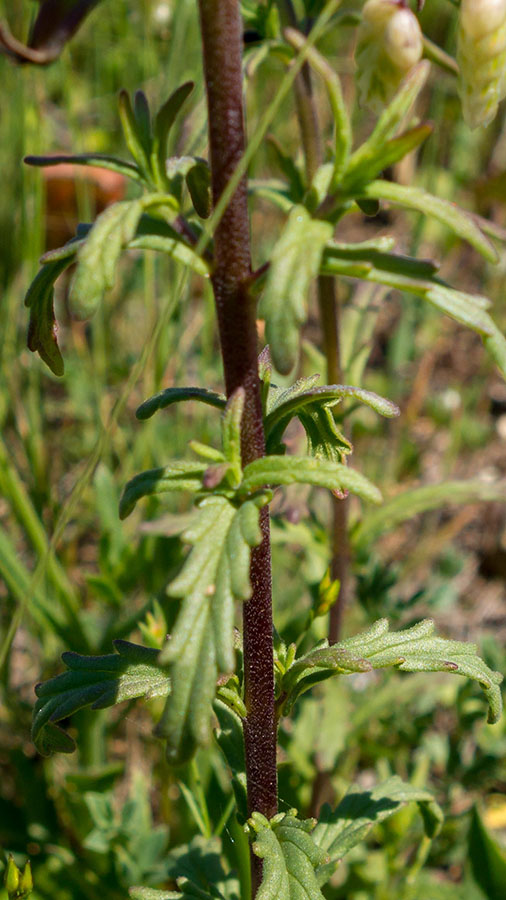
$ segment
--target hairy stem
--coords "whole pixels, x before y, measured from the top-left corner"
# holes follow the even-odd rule
[[[332,497],[331,577],[340,582],[339,596],[330,612],[329,623],[329,643],[336,643],[340,637],[343,613],[347,601],[348,585],[349,553],[347,533],[347,500]],[[307,181],[311,182],[316,170],[323,160],[322,143],[316,106],[313,94],[311,72],[309,65],[305,63],[296,79],[294,84],[297,113],[303,146]],[[340,308],[335,279],[320,275],[317,281],[317,292],[324,349],[327,366],[326,381],[330,384],[342,383],[343,378],[342,374],[340,350]],[[290,26],[297,28],[297,18],[291,0],[285,0],[284,5],[286,18]]]
[[[242,455],[244,465],[265,454],[265,448],[257,358],[256,305],[248,290],[251,271],[249,220],[247,206],[247,184],[243,177],[214,233],[214,251],[215,265],[212,279],[216,306],[227,396],[241,386],[246,393],[242,427]],[[249,809],[271,817],[277,810],[276,733],[274,702],[271,573],[268,509],[263,509],[261,517],[263,541],[252,553],[251,567],[252,597],[244,606],[244,657],[246,717],[244,727]],[[241,63],[242,31],[238,0],[199,0],[205,78],[208,104],[210,160],[212,177],[213,201],[215,206],[244,152],[245,145]],[[253,894],[261,876],[261,860],[253,857]]]

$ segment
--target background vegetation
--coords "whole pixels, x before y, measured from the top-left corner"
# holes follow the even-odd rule
[[[93,150],[123,154],[117,112],[117,90],[143,88],[155,107],[179,84],[190,78],[197,82],[184,128],[176,125],[172,149],[205,156],[207,139],[195,0],[107,0],[51,68],[19,68],[0,56],[0,169],[4,180],[0,198],[0,623],[2,628],[0,702],[0,865],[11,851],[19,864],[32,858],[36,899],[73,900],[124,897],[130,884],[169,884],[178,856],[166,851],[200,833],[193,846],[221,835],[231,862],[245,846],[231,819],[231,784],[216,750],[175,774],[165,766],[151,730],[162,701],[105,714],[82,711],[68,724],[80,747],[74,756],[41,760],[29,739],[34,683],[59,671],[58,654],[65,648],[94,653],[110,653],[112,639],[122,637],[159,647],[175,615],[164,589],[182,561],[180,508],[154,499],[122,525],[117,518],[119,491],[133,473],[183,452],[190,437],[211,442],[217,438],[218,420],[181,405],[139,426],[133,413],[141,401],[162,387],[183,382],[222,388],[210,286],[196,276],[183,284],[178,266],[162,257],[132,253],[123,260],[116,285],[90,324],[71,320],[66,311],[66,281],[61,278],[57,298],[66,363],[66,378],[58,381],[25,348],[27,313],[21,302],[43,250],[60,244],[104,203],[118,198],[124,185],[87,179],[58,182],[22,165],[24,154]],[[362,409],[350,418],[355,458],[388,499],[409,486],[427,489],[453,479],[472,479],[465,503],[445,502],[442,507],[413,516],[413,506],[389,514],[367,511],[352,536],[354,588],[344,630],[350,634],[384,614],[401,626],[431,614],[449,637],[477,639],[490,667],[505,671],[506,576],[506,389],[475,335],[393,291],[369,325],[373,334],[365,384],[400,405],[401,419],[385,423]],[[483,881],[483,859],[501,868],[500,844],[506,834],[506,725],[485,726],[481,699],[472,684],[438,676],[370,675],[329,682],[300,706],[296,718],[281,728],[280,792],[283,806],[310,812],[333,790],[339,797],[349,780],[368,786],[379,776],[397,775],[433,790],[446,815],[444,828],[429,849],[415,811],[405,808],[371,833],[368,850],[354,850],[328,897],[499,898],[495,881]],[[470,132],[462,121],[453,77],[437,72],[424,96],[425,116],[437,123],[433,137],[394,173],[397,181],[417,184],[504,223],[506,136],[501,115],[486,131]],[[303,489],[283,500],[283,520],[274,521],[276,623],[285,640],[296,639],[300,620],[320,598],[329,555],[327,499]],[[438,224],[389,210],[384,230],[397,235],[400,250],[442,260],[442,275],[465,290],[479,290],[495,301],[495,318],[504,331],[504,262],[493,268]],[[250,134],[283,75],[282,63],[268,62],[250,79],[247,102]],[[454,50],[452,5],[431,0],[422,16],[426,33]],[[252,212],[254,252],[259,259],[276,238],[281,215],[257,201]],[[351,104],[354,88],[348,32],[328,33],[325,51],[334,57]],[[297,156],[299,137],[289,98],[271,128],[286,153]],[[0,15],[17,35],[26,33],[31,6],[0,0]],[[302,368],[323,371],[316,316],[308,323]],[[274,152],[267,145],[255,159],[253,176],[271,172]],[[349,219],[349,239],[367,238],[373,228],[358,215]],[[414,886],[404,883],[428,852],[427,872]],[[357,132],[368,133],[371,116],[356,108]],[[276,542],[288,537],[290,552],[277,555]],[[363,292],[363,305],[380,299]],[[196,806],[185,785],[201,800]]]

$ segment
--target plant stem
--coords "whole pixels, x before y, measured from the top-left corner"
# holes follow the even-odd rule
[[[330,612],[329,623],[329,643],[335,643],[339,640],[344,609],[347,601],[348,584],[349,552],[347,532],[347,517],[348,505],[347,500],[332,497],[331,574],[332,578],[340,582],[339,594],[335,603]],[[309,65],[305,62],[294,83],[297,112],[304,154],[307,180],[309,185],[316,170],[323,160],[322,142],[317,112],[313,94],[311,72]],[[340,308],[335,279],[325,276],[320,276],[317,281],[317,291],[324,350],[327,366],[326,381],[330,384],[340,384],[343,380],[341,364],[340,343]],[[284,4],[286,16],[290,26],[297,28],[296,14],[291,0],[285,0]]]
[[[349,549],[347,524],[348,514],[348,501],[332,496],[332,531],[331,540],[332,554],[330,567],[332,579],[338,580],[340,584],[338,597],[330,611],[329,622],[329,643],[336,643],[340,638],[343,614],[348,598]],[[327,369],[327,379],[329,384],[337,384],[343,381],[340,350],[340,304],[335,280],[321,275],[318,280],[318,298]]]
[[[265,454],[265,448],[257,357],[256,304],[249,291],[251,268],[249,222],[247,206],[247,183],[242,178],[214,232],[214,254],[215,264],[212,280],[216,306],[227,397],[240,387],[246,392],[242,425],[242,456],[244,465]],[[271,571],[268,508],[261,512],[262,543],[252,551],[251,568],[252,597],[244,605],[243,619],[245,698],[247,713],[244,723],[244,732],[249,810],[261,812],[271,818],[277,811],[276,732],[274,702]],[[208,104],[210,157],[213,197],[215,207],[244,152],[245,145],[241,63],[242,31],[238,0],[199,0],[205,78]],[[261,861],[253,856],[253,895],[261,877]]]

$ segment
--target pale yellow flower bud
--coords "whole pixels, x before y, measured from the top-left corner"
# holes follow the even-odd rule
[[[465,121],[473,128],[489,124],[496,115],[499,102],[506,96],[506,0],[462,0],[459,21],[457,60],[460,68],[459,87]]]
[[[423,38],[418,20],[411,10],[403,6],[402,0],[368,0],[363,9],[363,19],[358,31],[355,57],[357,65],[357,80],[359,89],[360,101],[379,113],[384,105],[390,101],[398,89],[402,80],[421,58],[423,51]]]

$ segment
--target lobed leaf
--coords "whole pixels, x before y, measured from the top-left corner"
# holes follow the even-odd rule
[[[403,781],[397,776],[393,776],[370,790],[365,790],[357,785],[353,785],[333,812],[328,805],[324,805],[312,837],[315,842],[331,859],[316,870],[319,884],[323,885],[332,875],[341,859],[354,847],[364,840],[373,827],[397,812],[409,802],[415,802],[419,805],[427,835],[432,839],[441,828],[443,813],[430,792]]]
[[[486,696],[489,706],[488,719],[490,723],[497,722],[502,712],[502,699],[499,687],[503,676],[491,670],[477,654],[476,644],[444,639],[434,635],[435,626],[433,620],[427,619],[410,628],[395,632],[389,632],[388,620],[382,619],[376,622],[369,631],[330,646],[325,640],[316,648],[294,662],[283,678],[282,687],[284,694],[281,705],[284,712],[288,712],[299,695],[318,682],[336,674],[348,674],[355,671],[366,671],[379,668],[394,667],[402,671],[447,672],[467,677],[479,683]]]
[[[209,743],[210,735],[210,712],[215,693],[218,672],[232,672],[234,660],[233,636],[234,600],[247,600],[251,593],[249,574],[251,547],[260,543],[262,537],[259,525],[259,508],[266,500],[262,497],[248,501],[238,508],[223,496],[209,496],[200,503],[197,515],[182,537],[193,546],[181,573],[168,587],[169,594],[184,601],[169,642],[162,652],[161,662],[169,665],[173,688],[170,701],[166,706],[156,732],[167,740],[167,757],[172,764],[179,764],[191,756],[196,745]]]
[[[256,895],[256,900],[323,900],[315,870],[326,862],[328,854],[316,844],[311,833],[315,825],[315,819],[301,820],[295,817],[295,810],[287,814],[280,814],[269,821],[258,812],[254,812],[248,822],[256,837],[252,846],[254,854],[263,860],[263,878]]]
[[[277,369],[284,374],[290,373],[297,358],[299,338],[299,328],[306,318],[307,294],[311,280],[317,275],[325,245],[332,235],[332,224],[312,219],[305,207],[297,206],[292,208],[282,233],[272,251],[265,289],[259,308],[259,317],[266,320],[266,338],[270,346],[273,361]]]
[[[85,656],[72,652],[62,653],[62,659],[69,670],[36,686],[35,690],[37,697],[33,713],[32,738],[39,752],[46,756],[54,752],[74,752],[75,741],[56,724],[86,706],[96,710],[141,697],[149,698],[167,696],[170,692],[170,681],[160,662],[160,651],[121,640],[114,640],[115,653],[101,656]]]
[[[378,489],[362,474],[344,465],[325,459],[317,459],[312,457],[284,456],[269,456],[254,461],[245,467],[239,492],[244,496],[256,491],[267,485],[287,485],[295,483],[304,483],[326,488],[339,493],[349,491],[368,501],[376,503],[381,502],[381,495]]]
[[[314,377],[310,379],[302,379],[287,390],[276,389],[273,398],[269,400],[269,411],[265,417],[264,424],[268,453],[271,444],[274,449],[280,445],[282,435],[294,415],[300,418],[309,438],[313,417],[317,417],[317,425],[322,425],[327,436],[330,446],[342,444],[343,437],[337,431],[329,409],[348,397],[358,400],[386,417],[394,417],[399,415],[399,409],[394,403],[372,392],[349,385],[336,385],[314,386]],[[310,443],[314,445],[314,438]]]
[[[219,409],[224,409],[226,405],[226,399],[224,395],[216,393],[207,389],[195,387],[172,387],[161,391],[141,404],[136,411],[136,417],[141,420],[145,420],[149,418],[159,410],[164,409],[175,403],[194,399]]]
[[[164,467],[145,471],[133,477],[126,485],[120,500],[119,513],[121,519],[125,519],[133,510],[138,500],[143,497],[155,494],[178,491],[189,491],[195,494],[202,489],[202,481],[207,467],[201,462],[197,461],[174,460]]]

